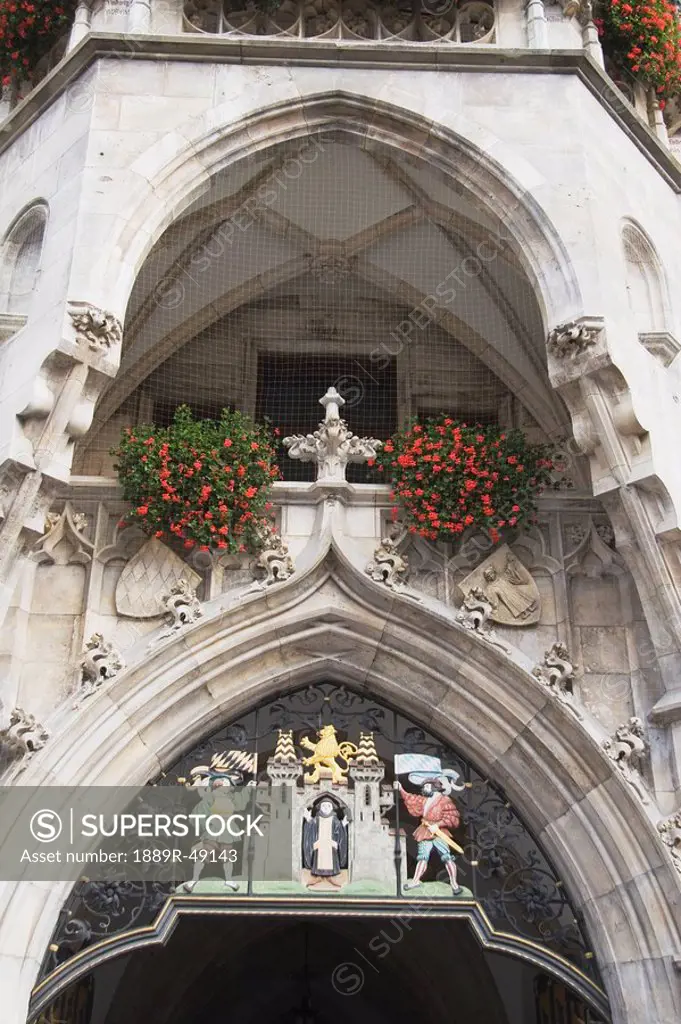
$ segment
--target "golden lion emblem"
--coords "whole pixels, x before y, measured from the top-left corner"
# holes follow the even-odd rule
[[[318,740],[315,744],[307,737],[300,738],[300,746],[313,752],[310,756],[303,759],[303,766],[314,766],[312,773],[303,775],[306,784],[314,784],[322,778],[330,778],[333,784],[347,784],[347,773],[350,759],[358,754],[358,748],[351,742],[338,743],[335,727],[331,725],[325,725],[318,730]],[[342,767],[338,762],[338,758],[346,762],[346,766]]]

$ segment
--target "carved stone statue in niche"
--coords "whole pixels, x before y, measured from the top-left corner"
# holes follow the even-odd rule
[[[511,551],[508,546],[504,544],[490,555],[472,572],[458,583],[464,595],[475,589],[481,591],[492,605],[491,619],[500,624],[514,626],[525,626],[539,622],[541,610],[541,599],[536,583],[528,571]]]

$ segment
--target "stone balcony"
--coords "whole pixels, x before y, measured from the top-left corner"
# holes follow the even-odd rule
[[[499,63],[503,49],[505,65],[512,50],[516,60],[521,50],[585,53],[605,71],[645,124],[667,145],[681,123],[674,107],[663,117],[652,91],[615,69],[604,55],[589,10],[580,0],[467,0],[395,0],[395,4],[357,0],[283,0],[277,10],[260,10],[253,0],[217,0],[105,0],[97,5],[90,0],[80,0],[71,31],[59,40],[19,89],[6,90],[0,99],[0,122],[32,95],[42,81],[61,71],[74,49],[90,34],[108,36],[108,51],[122,60],[144,55],[148,48],[142,36],[174,37],[176,46],[184,36],[187,52],[194,53],[196,40],[219,42],[227,55],[236,46],[245,59],[255,60],[261,54],[264,62],[298,60],[336,65],[346,57],[367,67],[374,54],[378,64],[414,66],[417,62],[451,62],[452,52],[475,49],[487,68]],[[120,39],[113,45],[114,34]]]

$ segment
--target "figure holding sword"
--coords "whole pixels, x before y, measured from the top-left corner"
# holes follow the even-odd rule
[[[438,758],[424,755],[396,755],[395,760],[395,775],[408,772],[410,781],[421,785],[421,794],[408,793],[399,782],[399,790],[409,815],[420,818],[420,823],[414,831],[413,835],[418,844],[416,869],[413,878],[405,883],[404,890],[418,887],[425,873],[434,847],[447,871],[453,894],[458,895],[462,890],[458,883],[455,854],[463,854],[463,850],[452,839],[450,830],[460,824],[460,814],[449,793],[461,790],[465,787],[455,785],[459,774],[449,769],[442,769]]]

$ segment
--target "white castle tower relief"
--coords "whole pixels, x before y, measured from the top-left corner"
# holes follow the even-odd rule
[[[292,731],[280,730],[274,753],[267,763],[267,773],[272,785],[271,812],[275,817],[284,814],[291,817],[293,882],[313,892],[394,892],[396,883],[394,830],[386,818],[394,803],[394,793],[391,786],[384,784],[385,766],[377,754],[373,733],[360,733],[358,746],[348,741],[339,742],[334,725],[320,727],[316,738],[301,736],[298,745],[311,753],[307,756],[297,753]],[[403,835],[400,839],[402,863],[406,863],[406,843]]]

